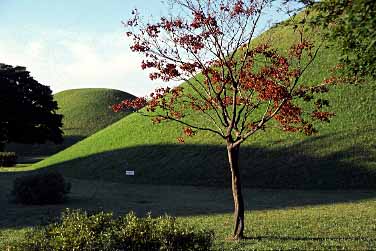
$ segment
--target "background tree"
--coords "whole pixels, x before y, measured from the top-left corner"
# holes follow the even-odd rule
[[[376,79],[376,1],[372,0],[325,0],[314,4],[314,8],[318,11],[316,22],[324,27],[328,33],[328,37],[341,45],[342,49],[342,55],[341,59],[349,71],[351,75],[355,75],[359,76],[366,75],[370,75]]]
[[[43,143],[48,140],[57,143],[61,143],[63,139],[62,136],[62,115],[56,114],[58,108],[57,104],[53,99],[52,92],[50,88],[39,83],[31,77],[25,67],[15,67],[4,64],[0,64],[0,151],[7,142],[28,143]]]
[[[127,35],[133,39],[131,49],[144,55],[145,59],[142,63],[141,68],[152,70],[149,77],[153,80],[158,79],[165,81],[185,81],[182,85],[172,88],[159,88],[148,97],[142,97],[132,100],[126,100],[112,107],[116,111],[129,107],[137,109],[147,106],[137,112],[150,117],[156,123],[168,120],[182,124],[185,135],[192,136],[198,131],[205,131],[220,137],[226,146],[232,182],[232,190],[234,202],[234,224],[233,239],[244,238],[244,205],[242,193],[239,161],[240,145],[258,131],[265,131],[276,127],[287,132],[300,132],[310,135],[315,132],[312,120],[327,121],[335,114],[322,110],[330,103],[320,98],[314,99],[314,94],[329,91],[328,86],[334,83],[334,79],[327,79],[321,83],[301,84],[301,77],[313,61],[318,50],[313,44],[304,37],[302,27],[296,30],[296,41],[287,52],[281,53],[274,49],[267,42],[255,44],[253,41],[259,20],[271,1],[267,0],[256,1],[252,0],[214,0],[210,1],[194,0],[175,0],[174,10],[175,16],[163,17],[157,22],[144,24],[136,9],[133,13],[133,17],[126,23]],[[310,102],[311,106],[303,105],[304,101]],[[184,142],[184,138],[178,137],[179,142]]]

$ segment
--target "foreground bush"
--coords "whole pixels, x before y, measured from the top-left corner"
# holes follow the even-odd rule
[[[17,156],[15,152],[0,152],[0,167],[10,167],[16,165],[17,160]]]
[[[139,218],[132,213],[130,213],[122,217],[114,218],[112,213],[107,213],[101,212],[96,214],[90,215],[79,210],[72,211],[68,209],[62,216],[60,222],[52,224],[42,228],[36,229],[29,233],[24,240],[19,243],[11,250],[46,251],[56,250],[59,251],[124,251],[152,251],[156,250],[173,251],[201,251],[210,250],[213,240],[213,232],[204,230],[196,230],[192,228],[183,226],[177,222],[175,218],[167,216],[156,218],[152,218],[150,215],[144,218]]]
[[[16,203],[27,204],[34,204],[38,205],[47,204],[55,204],[62,203],[70,191],[70,183],[66,182],[64,178],[60,173],[56,172],[50,172],[48,173],[43,173],[27,176],[16,178],[13,185],[13,189],[12,193],[14,197]]]

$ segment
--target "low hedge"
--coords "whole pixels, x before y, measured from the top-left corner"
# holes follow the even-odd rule
[[[0,167],[11,167],[16,165],[17,161],[17,156],[15,152],[0,152]]]
[[[47,251],[53,250],[60,251],[70,251],[74,250],[87,251],[158,251],[203,251],[210,250],[212,245],[214,235],[212,231],[194,229],[183,225],[177,222],[175,218],[168,216],[153,218],[149,215],[144,218],[137,217],[134,213],[130,213],[122,217],[114,218],[112,213],[107,213],[101,212],[90,215],[80,210],[68,210],[62,214],[60,222],[51,224],[47,226],[35,229],[31,232],[27,234],[25,239],[10,250]]]
[[[32,175],[20,177],[14,180],[12,194],[16,203],[27,204],[41,205],[46,204],[56,204],[61,203],[65,200],[66,196],[70,191],[71,186],[70,183],[66,182],[64,178],[61,173],[55,172],[49,172],[47,173],[40,173]]]

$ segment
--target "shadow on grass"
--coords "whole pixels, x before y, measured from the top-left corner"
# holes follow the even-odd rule
[[[284,142],[275,142],[269,147],[245,146],[241,147],[240,161],[243,187],[260,188],[306,189],[376,189],[376,146],[348,144],[342,135],[325,135],[323,136],[309,138],[298,143],[288,145]],[[69,177],[110,181],[135,184],[154,184],[208,186],[227,187],[230,181],[230,174],[227,162],[227,154],[225,146],[211,145],[203,145],[174,144],[170,145],[145,145],[115,150],[78,158],[49,166],[46,170],[59,170]],[[125,176],[125,170],[135,170],[135,176]],[[350,137],[361,137],[361,133]]]
[[[85,137],[81,136],[74,135],[72,136],[65,136],[63,143],[59,144],[55,144],[51,142],[48,142],[44,144],[27,144],[11,143],[6,146],[6,151],[15,152],[19,156],[18,163],[34,163],[40,160],[41,157],[49,156],[54,154],[65,149],[82,140]]]
[[[232,200],[230,188],[230,174],[227,167],[226,150],[225,146],[201,145],[144,145],[101,153],[79,158],[56,164],[35,172],[58,170],[71,179],[73,191],[70,199],[66,204],[43,207],[27,207],[9,204],[3,197],[0,202],[4,208],[0,221],[1,226],[14,227],[41,224],[36,218],[51,214],[56,216],[66,207],[94,210],[102,209],[114,211],[118,215],[132,210],[141,216],[150,211],[155,215],[167,214],[181,216],[227,213],[232,213]],[[324,135],[325,136],[311,138],[295,144],[286,145],[286,142],[275,142],[271,147],[265,148],[253,146],[244,146],[241,151],[241,166],[243,186],[247,188],[244,192],[246,210],[280,209],[284,208],[358,201],[376,198],[376,192],[371,190],[376,188],[375,151],[366,145],[346,145],[346,140],[340,135]],[[6,191],[14,177],[26,174],[0,173],[0,189]],[[341,189],[368,189],[368,191],[332,191]],[[135,170],[135,176],[125,176],[125,170]]]

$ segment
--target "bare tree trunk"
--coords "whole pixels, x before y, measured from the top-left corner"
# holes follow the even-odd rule
[[[232,190],[234,202],[234,225],[233,238],[237,240],[241,239],[245,236],[243,235],[244,229],[244,204],[243,197],[241,189],[240,175],[239,168],[239,152],[240,148],[239,146],[235,147],[231,146],[229,143],[227,147],[228,153],[228,158],[232,176]]]

